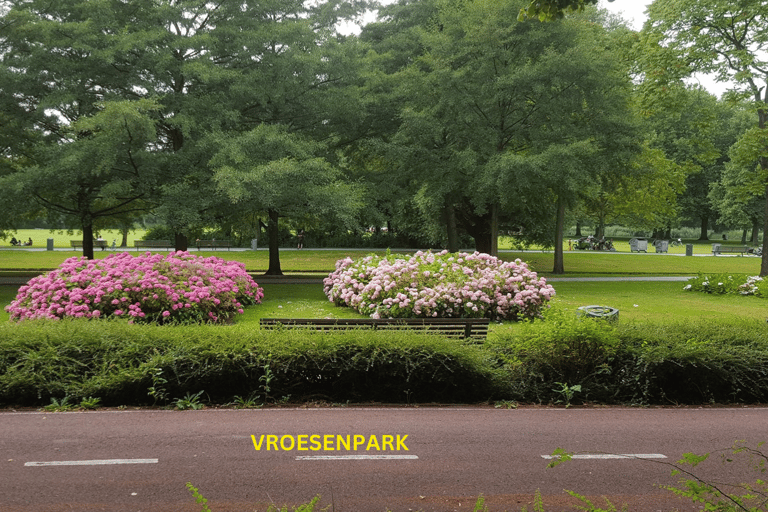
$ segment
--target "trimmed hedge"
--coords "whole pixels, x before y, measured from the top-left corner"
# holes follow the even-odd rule
[[[768,324],[757,321],[705,321],[664,325],[631,324],[614,326],[605,322],[571,317],[556,318],[528,326],[516,335],[500,336],[488,341],[487,347],[511,373],[512,398],[524,402],[555,402],[562,397],[554,383],[582,386],[573,398],[573,403],[582,402],[643,405],[660,404],[745,403],[768,402]]]
[[[493,332],[484,345],[470,345],[433,335],[360,330],[327,333],[296,329],[261,331],[246,325],[222,326],[172,326],[132,325],[114,321],[34,321],[0,326],[0,405],[32,406],[49,404],[51,399],[99,397],[102,405],[168,405],[175,399],[200,392],[209,403],[229,403],[237,396],[246,397],[255,392],[263,396],[266,376],[272,401],[289,395],[292,402],[311,400],[400,403],[467,403],[491,400],[513,400],[526,403],[555,403],[563,399],[563,385],[580,387],[569,400],[573,403],[635,404],[768,403],[768,324],[755,321],[709,321],[661,326],[636,324],[615,325],[554,310],[543,320]]]
[[[237,396],[245,396],[262,389],[264,374],[270,372],[269,395],[277,399],[290,395],[292,400],[321,399],[330,401],[431,402],[473,402],[491,399],[502,395],[504,383],[503,372],[493,367],[485,352],[438,336],[413,333],[393,334],[360,330],[335,333],[325,333],[293,329],[262,331],[242,326],[174,326],[128,325],[117,322],[37,321],[0,327],[0,403],[8,405],[47,405],[52,398],[100,397],[103,405],[153,404],[153,396],[165,397],[159,404],[203,390],[210,403],[227,403]],[[153,386],[157,394],[148,394]]]

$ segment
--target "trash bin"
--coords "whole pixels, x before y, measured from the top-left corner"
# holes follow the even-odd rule
[[[688,256],[693,256],[693,244],[686,244],[685,249],[685,255]]]
[[[619,310],[615,308],[607,306],[592,305],[588,306],[583,306],[578,308],[577,316],[585,316],[591,318],[602,319],[613,322],[618,321],[619,314]]]
[[[715,255],[719,254],[720,250],[722,244],[718,243],[713,243],[712,246],[712,251],[713,255]]]
[[[256,251],[257,249],[257,247],[258,239],[255,238],[251,240],[251,250]]]
[[[641,238],[633,238],[629,241],[631,248],[631,252],[636,252],[634,251],[641,252],[639,251],[647,252],[647,239]]]
[[[48,238],[47,241],[47,251],[53,251],[54,249],[54,239],[50,238]]]
[[[654,245],[655,245],[656,253],[666,253],[668,252],[668,248],[669,242],[668,240],[657,240]]]

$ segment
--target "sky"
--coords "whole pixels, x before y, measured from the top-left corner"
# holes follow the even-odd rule
[[[645,11],[648,5],[652,4],[651,0],[646,1],[642,0],[615,0],[611,3],[606,0],[599,0],[598,6],[620,16],[630,22],[630,26],[636,30],[640,30],[646,18]]]

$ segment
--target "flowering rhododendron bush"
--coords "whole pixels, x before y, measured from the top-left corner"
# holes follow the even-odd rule
[[[541,316],[542,310],[555,294],[555,290],[520,260],[505,262],[487,254],[450,253],[445,251],[438,253],[418,252],[411,257],[400,255],[370,256],[354,261],[349,258],[337,262],[335,271],[324,279],[324,292],[337,306],[347,306],[374,318],[443,317],[491,318],[508,320],[531,319]]]
[[[89,260],[83,257],[68,258],[55,270],[34,278],[20,288],[17,297],[6,309],[14,320],[45,318],[56,319],[67,317],[96,318],[127,318],[135,322],[174,323],[227,322],[237,313],[243,313],[243,306],[260,303],[263,291],[246,272],[244,264],[213,257],[203,258],[179,251],[164,255],[147,253],[137,256],[124,253],[110,255],[101,260]]]

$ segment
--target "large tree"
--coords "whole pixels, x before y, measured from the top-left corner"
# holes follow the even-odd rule
[[[681,66],[688,71],[715,73],[719,80],[734,82],[734,91],[751,100],[755,118],[755,129],[749,134],[754,150],[751,155],[755,164],[755,172],[760,178],[766,213],[768,212],[768,118],[768,20],[768,5],[765,1],[743,0],[655,0],[649,9],[649,19],[643,29],[651,41],[657,41],[660,46],[669,50],[676,60],[668,60],[659,70],[669,70],[679,74]],[[768,237],[764,237],[760,275],[768,275]],[[764,218],[764,233],[768,225],[768,213]],[[657,82],[664,88],[664,82],[656,77]]]
[[[269,261],[268,275],[281,275],[278,239],[279,230],[278,221],[281,216],[333,216],[350,224],[359,206],[355,188],[339,179],[339,172],[321,156],[324,152],[321,145],[299,134],[292,133],[280,125],[262,124],[250,131],[234,137],[225,137],[220,140],[219,150],[210,163],[215,171],[214,181],[236,204],[252,210],[266,212],[268,217]]]
[[[187,249],[185,232],[192,228],[215,224],[223,209],[231,207],[227,197],[215,188],[208,163],[216,148],[206,142],[212,132],[245,132],[263,123],[280,124],[294,130],[328,134],[330,91],[341,82],[345,61],[334,34],[339,18],[352,16],[365,2],[333,0],[313,4],[288,0],[203,3],[191,0],[63,0],[55,2],[40,0],[11,0],[3,25],[0,53],[4,65],[0,77],[4,98],[4,113],[23,118],[24,127],[46,136],[37,153],[51,163],[56,160],[51,153],[84,147],[90,133],[69,134],[79,121],[98,115],[108,102],[152,101],[156,106],[151,115],[157,136],[147,147],[152,156],[152,186],[142,198],[176,233],[176,249]]]
[[[504,219],[517,227],[522,226],[527,235],[557,246],[556,239],[563,231],[556,229],[555,217],[575,202],[577,190],[600,172],[618,172],[627,150],[634,146],[628,106],[628,80],[608,50],[602,27],[579,19],[543,24],[537,21],[516,22],[515,13],[521,2],[474,2],[440,2],[434,15],[421,27],[419,45],[408,46],[422,49],[397,76],[404,99],[397,134],[388,140],[390,149],[385,158],[399,176],[408,178],[416,200],[431,221],[443,223],[450,243],[453,225],[473,236],[477,251],[495,253],[499,222]]]

